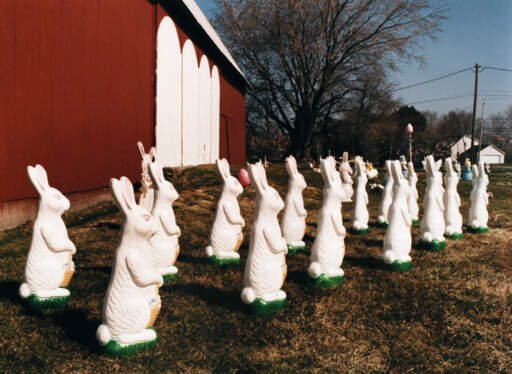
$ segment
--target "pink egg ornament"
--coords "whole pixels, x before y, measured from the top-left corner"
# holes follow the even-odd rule
[[[242,185],[242,186],[246,187],[250,185],[251,184],[250,180],[249,175],[246,169],[242,168],[239,172],[238,177],[239,180]]]

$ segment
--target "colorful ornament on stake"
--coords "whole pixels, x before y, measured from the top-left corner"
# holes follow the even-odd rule
[[[480,234],[488,232],[487,222],[488,224],[488,212],[487,207],[489,202],[488,198],[487,187],[489,183],[488,177],[485,171],[484,163],[482,161],[477,165],[473,165],[472,169],[473,179],[473,188],[470,196],[471,204],[469,212],[469,227],[472,232]]]
[[[69,238],[65,224],[61,216],[70,206],[69,200],[58,190],[49,186],[47,174],[44,168],[40,164],[33,167],[28,165],[27,172],[30,180],[40,197],[37,214],[34,224],[31,244],[28,254],[25,269],[25,280],[19,288],[19,293],[23,300],[31,307],[38,310],[43,310],[57,308],[66,304],[70,298],[70,292],[67,287],[75,270],[74,263],[71,256],[76,253],[76,247]]]
[[[471,181],[472,179],[471,163],[469,159],[467,157],[466,159],[462,170],[462,174],[461,179],[465,181]]]
[[[435,162],[433,156],[429,155],[423,163],[425,169],[427,178],[427,187],[425,193],[423,207],[424,205],[424,214],[420,226],[421,235],[420,244],[424,248],[436,251],[440,251],[444,249],[446,244],[444,237],[445,229],[444,212],[445,208],[443,200],[444,190],[443,186],[442,175],[439,171],[441,166],[442,160]]]
[[[367,207],[368,201],[368,194],[366,190],[367,179],[365,162],[359,156],[355,158],[356,173],[355,177],[356,181],[356,188],[354,200],[354,205],[352,214],[351,231],[352,233],[364,235],[368,233],[368,225],[369,215]]]
[[[243,169],[240,169],[238,176],[239,181],[243,187],[246,187],[250,185],[251,184],[250,180],[249,175],[246,169],[242,168]]]
[[[389,207],[392,202],[393,180],[391,174],[391,170],[392,160],[387,160],[385,164],[386,170],[385,181],[385,185],[383,190],[382,199],[380,207],[380,214],[377,219],[377,225],[382,228],[388,228],[388,215]]]
[[[141,194],[139,198],[139,204],[143,207],[150,212],[152,211],[154,202],[154,187],[152,183],[151,179],[149,175],[149,164],[154,160],[156,151],[155,147],[151,147],[149,153],[145,153],[144,147],[142,143],[138,140],[137,144],[140,154],[142,160],[141,165],[142,172],[141,175]]]
[[[392,165],[393,191],[393,199],[389,211],[389,224],[384,239],[384,252],[382,258],[385,263],[394,271],[403,272],[410,271],[412,264],[409,254],[412,246],[411,229],[412,220],[409,211],[408,204],[408,200],[411,190],[409,183],[404,177],[402,173],[400,161],[394,161]]]
[[[97,328],[96,336],[103,350],[109,355],[120,356],[130,355],[142,349],[156,345],[157,335],[153,326],[161,307],[161,301],[158,288],[164,284],[162,276],[154,264],[149,238],[158,232],[158,223],[147,210],[136,203],[132,184],[125,176],[119,180],[111,178],[110,187],[112,196],[123,216],[123,220],[120,243],[116,251],[110,280],[104,302],[102,317],[102,324]]]
[[[285,257],[287,250],[287,245],[282,235],[278,220],[278,214],[284,207],[284,203],[277,191],[268,184],[263,163],[259,162],[249,166],[251,182],[255,185],[257,194],[255,219],[252,226],[250,240],[249,251],[244,274],[244,287],[241,293],[241,298],[244,303],[248,304],[253,313],[260,315],[269,314],[282,309],[286,306],[286,294],[281,288],[287,275],[287,268]]]
[[[318,214],[318,227],[317,234],[311,252],[311,262],[308,268],[308,275],[311,279],[314,285],[320,287],[331,287],[340,285],[345,281],[344,272],[341,268],[345,252],[344,239],[346,234],[341,213],[341,206],[342,202],[346,197],[346,191],[342,186],[340,175],[336,170],[335,161],[334,157],[328,157],[320,162],[324,182],[322,208]]]
[[[170,181],[165,180],[161,166],[155,161],[149,164],[149,172],[155,191],[155,202],[152,210],[152,214],[157,223],[158,228],[157,233],[150,238],[149,242],[151,246],[154,264],[162,275],[164,281],[167,281],[178,278],[178,269],[175,265],[180,251],[179,238],[181,231],[178,225],[177,226],[173,208],[173,204],[180,196]]]
[[[304,207],[302,192],[307,186],[303,175],[298,172],[296,160],[291,154],[285,161],[286,168],[289,178],[288,190],[285,201],[284,211],[281,222],[281,230],[284,238],[288,246],[288,254],[294,254],[300,251],[306,252],[306,245],[303,239],[306,232],[306,220],[307,212]]]
[[[245,221],[241,215],[237,197],[243,192],[243,188],[236,178],[231,176],[229,162],[225,159],[218,159],[216,163],[219,173],[223,180],[223,189],[218,203],[214,220],[210,234],[209,244],[206,248],[206,253],[213,264],[218,266],[230,264],[240,264],[240,257],[238,250],[243,241],[242,229],[245,225]]]
[[[452,159],[447,157],[445,160],[445,184],[444,201],[445,209],[444,213],[445,223],[445,236],[451,239],[457,240],[463,238],[462,227],[462,216],[459,211],[461,203],[460,197],[457,191],[457,187],[459,180],[459,176],[453,168]]]

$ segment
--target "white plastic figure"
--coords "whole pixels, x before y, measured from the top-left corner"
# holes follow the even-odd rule
[[[488,224],[488,209],[487,211],[488,199],[487,186],[489,181],[488,177],[485,171],[484,163],[480,162],[478,166],[473,164],[472,169],[474,187],[470,194],[471,204],[469,214],[469,223],[471,231],[477,233],[484,233],[488,232],[487,222]]]
[[[257,195],[255,216],[251,231],[249,252],[244,275],[244,287],[241,293],[242,301],[250,306],[254,314],[268,314],[284,308],[286,304],[286,294],[281,288],[287,275],[287,268],[285,257],[287,250],[287,244],[282,236],[277,215],[284,208],[284,203],[276,190],[268,185],[264,167],[261,162],[249,166],[251,182],[256,188]]]
[[[393,191],[393,199],[389,211],[389,224],[384,239],[384,251],[382,259],[393,271],[404,272],[411,269],[411,258],[409,255],[412,245],[411,228],[412,222],[408,206],[408,198],[411,192],[411,188],[408,181],[404,177],[401,161],[395,160],[392,165]]]
[[[366,186],[368,179],[366,173],[366,167],[364,162],[361,157],[356,157],[355,161],[356,169],[356,188],[354,200],[354,205],[352,214],[351,231],[357,234],[364,234],[368,233],[368,225],[369,215],[367,207],[368,201],[368,195],[366,190]]]
[[[391,169],[392,161],[388,159],[385,164],[386,171],[385,180],[385,185],[383,191],[381,204],[380,209],[380,214],[377,219],[377,223],[379,227],[388,228],[388,214],[389,208],[392,202],[393,180],[391,173]]]
[[[146,347],[156,344],[157,334],[152,327],[161,308],[161,300],[159,294],[159,287],[163,285],[162,275],[154,265],[149,238],[157,232],[158,228],[157,222],[147,210],[136,203],[132,184],[125,176],[119,180],[111,178],[110,185],[111,193],[123,216],[120,243],[115,253],[115,257],[109,284],[103,306],[102,323],[97,329],[96,336],[100,344],[107,353],[114,355],[128,355]]]
[[[303,175],[298,172],[296,160],[291,154],[285,161],[286,169],[289,176],[288,192],[285,201],[284,211],[281,223],[281,228],[283,236],[288,246],[288,254],[294,254],[300,251],[306,251],[306,243],[302,240],[306,231],[306,220],[307,212],[304,207],[302,192],[307,186]]]
[[[155,162],[149,163],[149,172],[155,191],[155,200],[152,215],[157,222],[158,232],[148,240],[151,246],[154,264],[162,275],[165,282],[178,277],[178,269],[175,265],[180,249],[179,242],[179,238],[181,231],[176,221],[173,209],[173,204],[180,196],[170,181],[165,180],[162,168]]]
[[[426,172],[427,182],[427,186],[424,198],[424,215],[421,221],[420,230],[421,228],[421,237],[420,242],[423,247],[431,250],[440,251],[445,248],[446,243],[444,237],[445,228],[444,213],[445,208],[443,201],[444,189],[442,183],[442,175],[439,171],[441,166],[442,160],[435,162],[433,156],[429,155],[423,163]]]
[[[342,183],[342,187],[345,191],[345,197],[343,202],[348,202],[352,201],[353,191],[353,181],[351,175],[354,173],[350,165],[348,157],[348,152],[344,152],[342,162],[340,163],[339,170],[341,177]]]
[[[238,250],[243,241],[243,236],[242,229],[245,225],[245,221],[241,215],[239,204],[237,198],[243,191],[243,188],[237,179],[230,174],[230,167],[227,159],[218,159],[216,163],[219,173],[223,180],[223,187],[221,195],[217,205],[216,213],[210,235],[209,244],[206,248],[206,253],[214,265],[240,264],[240,257]]]
[[[408,206],[413,226],[419,225],[419,213],[418,198],[417,183],[418,179],[412,162],[408,162],[408,171],[407,176],[411,190],[408,199]]]
[[[463,239],[462,226],[462,216],[459,210],[461,204],[461,200],[457,190],[457,186],[459,181],[459,177],[456,171],[454,170],[452,160],[451,158],[445,158],[445,183],[444,202],[445,210],[444,215],[446,228],[445,229],[445,236],[451,239]]]
[[[344,280],[344,272],[341,268],[345,252],[344,239],[346,234],[341,213],[341,206],[342,202],[346,197],[346,191],[343,189],[340,175],[336,170],[334,157],[328,157],[320,161],[320,165],[324,182],[322,207],[318,215],[318,226],[317,235],[313,244],[311,254],[311,263],[308,268],[308,274],[313,280],[315,285],[321,287],[330,287],[342,284]]]
[[[378,175],[378,170],[374,168],[372,163],[371,162],[367,162],[366,165],[366,172],[368,179],[375,179]]]
[[[142,160],[141,165],[142,170],[141,177],[141,194],[139,198],[139,205],[140,205],[150,212],[152,211],[154,202],[154,187],[152,183],[151,179],[149,175],[149,165],[154,159],[156,150],[152,146],[149,153],[145,153],[145,151],[142,143],[139,141],[137,144]]]
[[[65,224],[61,216],[70,206],[69,200],[58,190],[49,186],[47,174],[44,168],[40,164],[33,167],[28,165],[27,172],[30,180],[40,197],[37,215],[34,224],[31,243],[25,268],[25,282],[19,287],[19,294],[31,307],[42,310],[59,307],[67,303],[70,297],[70,291],[65,288],[69,283],[75,269],[72,256],[76,251],[76,247],[69,238]]]

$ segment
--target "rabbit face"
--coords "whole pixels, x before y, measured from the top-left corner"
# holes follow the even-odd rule
[[[266,176],[265,170],[261,162],[249,165],[249,173],[251,180],[251,182],[255,185],[257,193],[261,200],[260,206],[262,210],[270,211],[276,214],[284,208],[284,203],[278,192],[273,188],[269,185]]]
[[[226,181],[226,185],[228,189],[232,194],[236,196],[240,195],[243,191],[243,187],[238,180],[234,177],[230,175],[228,179]]]
[[[409,182],[405,179],[403,175],[400,161],[396,160],[392,164],[391,169],[391,173],[393,180],[393,196],[401,197],[407,198],[410,192],[410,187]]]
[[[149,153],[145,153],[144,147],[142,143],[140,141],[136,143],[139,150],[141,156],[142,162],[142,171],[144,174],[148,174],[149,170],[148,169],[149,165],[154,159],[155,152],[155,148],[153,146],[150,150]]]
[[[322,176],[325,184],[324,194],[324,198],[334,200],[336,203],[341,202],[347,198],[348,194],[344,188],[342,187],[342,183],[340,173],[336,169],[335,163],[335,159],[331,156],[320,161],[321,171]]]
[[[269,186],[266,190],[264,194],[262,196],[262,205],[267,206],[269,207],[271,211],[277,213],[281,211],[284,207],[284,202],[278,192],[278,191],[273,188]]]
[[[27,168],[27,172],[30,180],[40,196],[40,208],[45,210],[54,212],[60,215],[70,208],[70,201],[58,190],[49,186],[47,174],[44,168],[40,165],[36,165],[35,167],[29,166]]]
[[[156,160],[148,164],[149,175],[152,181],[154,186],[156,186],[156,192],[158,197],[164,197],[168,201],[172,203],[179,198],[179,195],[172,183],[166,180],[163,173],[163,170]]]
[[[226,190],[235,196],[240,195],[243,191],[243,187],[237,179],[231,175],[230,170],[229,162],[225,159],[217,159],[216,163],[219,173],[223,180]]]
[[[144,208],[136,204],[133,186],[127,177],[121,177],[120,181],[112,177],[110,183],[110,187],[112,196],[122,213],[125,219],[125,222],[123,226],[125,233],[133,234],[147,238],[148,238],[157,232],[158,226],[152,215]]]

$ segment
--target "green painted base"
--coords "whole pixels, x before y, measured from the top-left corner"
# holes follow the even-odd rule
[[[240,264],[240,258],[226,258],[228,259],[219,258],[218,256],[214,255],[210,257],[209,258],[211,263],[215,266],[219,266],[232,265],[236,265]]]
[[[412,263],[410,261],[406,262],[404,262],[394,261],[393,263],[389,264],[385,264],[391,271],[398,272],[403,273],[401,272],[406,272],[410,271],[412,267]]]
[[[300,252],[302,252],[306,253],[306,246],[295,246],[287,245],[288,249],[288,254],[294,255]]]
[[[420,225],[420,221],[418,219],[414,219],[413,221],[412,219],[412,225],[414,226],[418,226]]]
[[[157,337],[151,341],[133,344],[125,346],[121,346],[116,340],[111,340],[105,345],[101,347],[105,354],[112,357],[127,357],[147,349],[155,347],[157,343]],[[147,329],[150,329],[155,330],[151,327]]]
[[[365,235],[369,233],[369,229],[362,229],[358,230],[351,228],[350,227],[349,232],[356,235]]]
[[[387,229],[389,224],[387,223],[389,222],[382,222],[384,223],[377,222],[376,225],[377,227]]]
[[[420,248],[433,251],[439,252],[445,249],[446,245],[446,241],[439,241],[435,239],[434,240],[430,242],[425,242],[427,241],[420,240],[419,245]]]
[[[56,297],[44,298],[42,299],[34,294],[30,294],[27,298],[21,299],[31,308],[40,311],[50,310],[62,308],[68,303],[72,296]]]
[[[463,238],[463,234],[461,233],[457,233],[447,236],[446,237],[452,240],[462,240]]]
[[[476,229],[470,226],[468,226],[468,228],[469,232],[477,234],[481,234],[488,233],[488,228],[484,227],[480,227],[476,228]]]
[[[324,274],[322,274],[318,277],[316,278],[312,278],[308,273],[308,279],[314,286],[322,288],[328,288],[338,286],[344,283],[345,277],[343,276],[338,276],[328,277]]]
[[[179,273],[173,273],[171,274],[167,274],[163,275],[163,278],[164,282],[169,282],[175,280],[179,278]]]
[[[277,300],[269,302],[266,302],[258,298],[254,302],[249,305],[249,307],[252,313],[260,316],[272,314],[281,310],[285,308],[287,304],[287,299]]]

